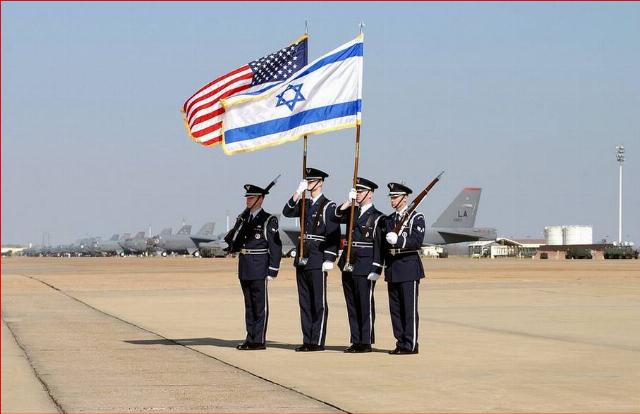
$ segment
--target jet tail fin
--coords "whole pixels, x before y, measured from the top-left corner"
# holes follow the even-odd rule
[[[473,227],[475,223],[476,215],[481,193],[481,188],[471,187],[464,188],[447,208],[433,224],[432,227],[467,228]]]
[[[192,226],[190,225],[183,225],[180,230],[175,234],[179,235],[190,235]]]
[[[214,236],[215,224],[215,222],[206,222],[202,227],[196,234],[196,236],[205,237],[210,237]]]

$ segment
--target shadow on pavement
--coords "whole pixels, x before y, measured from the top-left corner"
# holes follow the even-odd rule
[[[125,340],[124,342],[135,345],[169,345],[192,346],[211,346],[227,348],[234,348],[245,340],[241,339],[235,339],[233,340],[207,337],[201,338],[182,338],[168,339],[146,340]],[[289,344],[273,341],[267,341],[266,344],[267,348],[277,348],[282,349],[293,350],[300,344]],[[325,350],[330,351],[337,351],[342,352],[348,345],[344,346],[325,346]],[[388,351],[374,348],[373,352],[387,353]]]

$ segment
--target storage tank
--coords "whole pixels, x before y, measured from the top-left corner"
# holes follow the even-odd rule
[[[548,226],[544,228],[545,241],[546,245],[563,245],[563,226]]]
[[[573,245],[592,244],[592,226],[588,225],[569,225],[563,227],[563,241],[565,245]]]

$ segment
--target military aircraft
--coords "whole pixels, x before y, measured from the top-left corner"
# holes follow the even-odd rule
[[[215,240],[207,242],[199,243],[199,250],[202,257],[224,257],[228,254],[227,250],[228,244],[224,240],[226,232],[217,234],[215,237]]]
[[[481,193],[481,188],[473,187],[468,187],[463,189],[453,201],[434,223],[431,228],[427,228],[423,245],[439,245],[474,241],[495,240],[497,236],[496,228],[478,228],[474,227],[478,207]]]
[[[197,257],[200,256],[199,247],[200,244],[210,242],[216,240],[216,236],[214,234],[215,222],[209,222],[204,224],[200,230],[195,235],[191,235],[191,225],[184,225],[176,235],[163,235],[152,241],[153,245],[162,252],[163,256],[173,253],[193,255]]]
[[[120,238],[118,234],[114,234],[109,240],[105,241],[98,239],[94,242],[93,250],[94,256],[110,256],[114,255],[125,256],[125,251],[121,243],[125,240],[130,238],[130,234],[125,232]]]
[[[125,254],[148,254],[149,250],[147,239],[145,236],[145,232],[143,231],[137,233],[134,237],[127,238],[119,242],[120,245],[123,249]]]
[[[472,241],[495,240],[497,236],[496,228],[475,228],[474,226],[482,188],[468,187],[463,189],[433,224],[432,227],[426,229],[423,246],[440,245]],[[283,252],[288,256],[296,256],[295,246],[299,237],[300,229],[289,226],[282,229],[281,234],[283,241]],[[342,228],[342,235],[346,230]],[[284,248],[286,244],[288,251]]]

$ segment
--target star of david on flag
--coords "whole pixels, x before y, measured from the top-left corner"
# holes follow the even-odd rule
[[[300,91],[301,87],[302,89],[302,84],[294,85],[290,84],[281,94],[277,95],[278,100],[276,106],[285,105],[293,112],[296,103],[306,100]],[[287,94],[288,91],[294,91],[293,96],[290,100],[286,96],[290,96],[292,93]]]
[[[225,112],[223,116],[223,150],[228,154],[252,151],[296,140],[305,135],[318,134],[341,129],[356,127],[361,121],[363,60],[363,34],[355,39],[342,45],[305,66],[285,81],[271,86],[261,92],[239,93],[221,100]]]

